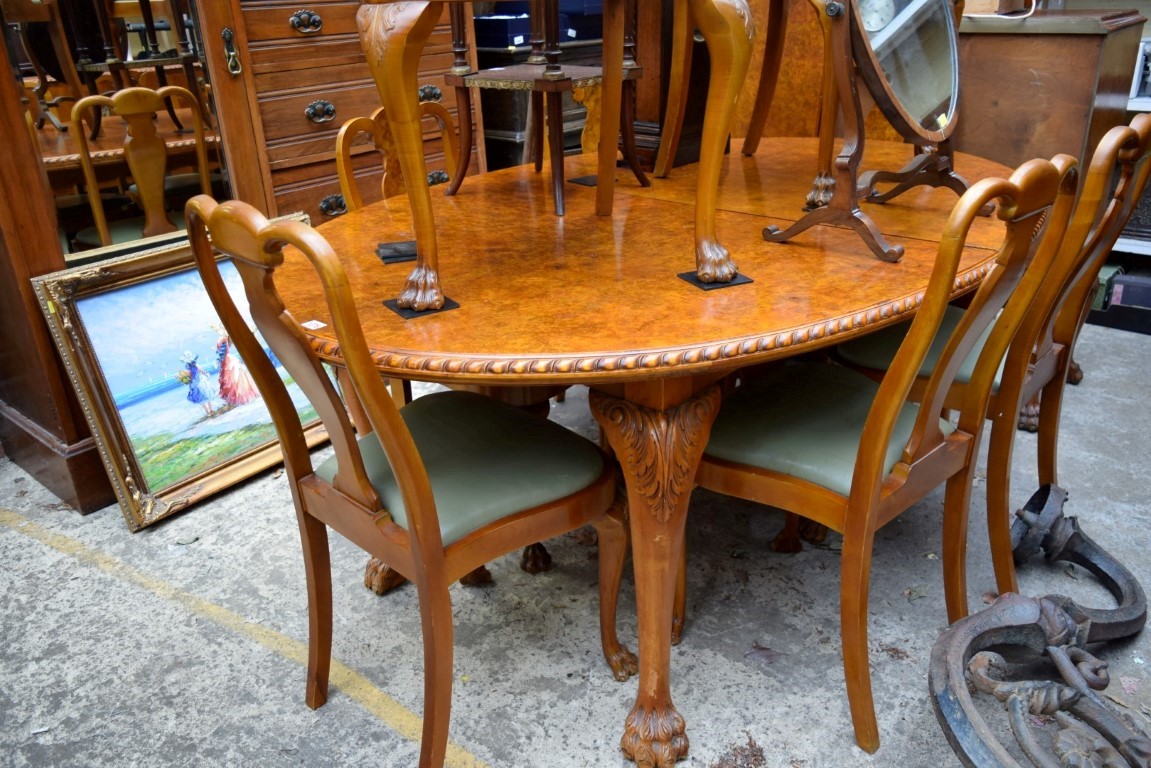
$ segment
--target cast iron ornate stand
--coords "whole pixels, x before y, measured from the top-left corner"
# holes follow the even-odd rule
[[[1021,763],[1001,744],[975,705],[974,694],[989,694],[1001,702],[1020,750],[1035,767],[1056,768],[1062,766],[1151,767],[1151,739],[1131,717],[1117,710],[1098,693],[1109,686],[1107,664],[1086,650],[1088,644],[1136,635],[1146,623],[1146,597],[1132,574],[1081,531],[1075,518],[1065,518],[1061,512],[1067,494],[1056,486],[1044,485],[1030,499],[1012,528],[1015,559],[1021,564],[1043,549],[1047,560],[1075,563],[1092,572],[1114,597],[1118,606],[1112,609],[1086,608],[1061,595],[1030,598],[1012,593],[1003,594],[988,608],[954,624],[939,637],[932,651],[929,680],[936,715],[955,753],[966,766],[1017,768]],[[1050,725],[1040,725],[1046,717]]]

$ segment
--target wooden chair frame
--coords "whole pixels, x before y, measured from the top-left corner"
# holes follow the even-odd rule
[[[110,115],[123,117],[127,124],[127,132],[124,143],[124,158],[137,189],[138,202],[144,213],[143,238],[178,231],[166,209],[164,181],[167,174],[168,148],[162,136],[157,133],[154,117],[171,102],[182,102],[189,107],[193,126],[197,170],[202,194],[209,195],[212,190],[208,164],[204,125],[200,112],[199,103],[191,92],[181,86],[166,86],[155,90],[135,87],[117,91],[110,96],[100,95],[89,96],[79,100],[74,107],[71,122],[90,203],[102,245],[110,245],[112,240],[100,195],[99,180],[95,170],[89,145],[81,124],[84,114],[89,110],[107,109]]]
[[[977,452],[992,380],[1026,310],[1052,262],[1054,246],[1063,236],[1074,200],[1077,172],[1074,159],[1061,155],[1052,162],[1036,160],[1024,164],[1008,179],[986,179],[973,186],[958,202],[944,230],[937,260],[921,305],[890,369],[880,383],[860,440],[850,492],[846,497],[812,482],[778,472],[715,458],[705,451],[696,480],[702,487],[792,511],[842,533],[841,580],[841,627],[847,691],[858,745],[872,753],[880,744],[872,697],[867,642],[867,607],[871,555],[876,531],[941,484],[946,484],[943,530],[944,578],[949,617],[954,620],[967,614],[964,563],[966,521]],[[907,400],[948,305],[968,229],[984,205],[997,200],[999,217],[1005,224],[1005,233],[993,265],[979,287],[969,309],[951,337],[930,380],[926,384],[913,431],[900,459],[889,473],[884,457],[897,419]],[[950,384],[982,332],[993,327],[961,407],[955,431],[945,435],[939,419]]]
[[[414,582],[419,593],[425,673],[424,717],[420,767],[442,766],[446,750],[453,672],[453,618],[448,588],[452,583],[484,563],[517,548],[592,523],[600,533],[600,574],[601,610],[605,654],[614,668],[635,670],[635,658],[614,641],[615,596],[626,553],[626,532],[621,511],[616,505],[616,468],[605,458],[603,473],[587,487],[558,500],[499,519],[444,547],[430,480],[416,445],[370,354],[340,259],[318,232],[297,221],[270,223],[252,207],[234,200],[221,204],[200,195],[187,203],[188,228],[196,263],[215,307],[268,404],[280,439],[303,545],[309,604],[309,654],[306,701],[313,709],[326,702],[332,640],[332,587],[326,528],[331,527]],[[284,259],[285,244],[299,250],[315,268],[327,298],[333,324],[354,393],[397,478],[408,521],[407,529],[396,524],[368,479],[351,419],[305,334],[285,306],[276,288],[275,271]],[[228,294],[217,265],[216,250],[231,257],[243,283],[252,318],[270,347],[315,407],[330,435],[339,469],[330,483],[315,474],[296,410],[274,367]]]

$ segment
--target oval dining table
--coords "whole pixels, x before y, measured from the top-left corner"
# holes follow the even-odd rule
[[[767,139],[753,157],[743,157],[734,144],[722,167],[717,227],[747,282],[704,290],[678,275],[694,272],[693,220],[696,166],[682,167],[646,190],[618,173],[613,216],[596,216],[594,189],[569,183],[566,217],[553,216],[547,180],[525,165],[470,178],[455,197],[433,196],[437,235],[453,245],[440,254],[443,293],[459,307],[405,318],[383,304],[398,294],[411,265],[381,263],[378,244],[413,238],[410,212],[403,196],[364,207],[318,227],[343,260],[374,359],[385,377],[468,385],[517,387],[588,385],[590,407],[620,464],[627,490],[639,628],[638,698],[625,721],[621,749],[640,766],[670,766],[688,752],[685,721],[672,702],[670,666],[674,596],[694,475],[721,402],[720,380],[740,368],[819,350],[909,317],[919,305],[955,192],[922,187],[868,210],[888,240],[906,247],[899,263],[880,262],[851,230],[821,225],[784,244],[765,243],[761,230],[770,223],[783,228],[798,219],[816,167],[815,139]],[[321,357],[338,366],[341,356],[319,286],[300,255],[287,255],[280,284],[288,309],[308,330]],[[956,297],[975,287],[988,269],[999,227],[994,216],[976,222],[955,283]],[[863,163],[866,168],[900,168],[912,156],[910,145],[870,141]],[[989,161],[959,154],[955,168],[970,181],[1008,171]],[[593,155],[567,158],[567,179],[595,173],[598,159]]]

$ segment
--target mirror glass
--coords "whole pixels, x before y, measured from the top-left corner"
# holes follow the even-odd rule
[[[67,125],[74,99],[94,93],[108,94],[128,84],[156,88],[166,84],[187,87],[208,111],[204,123],[212,191],[217,198],[229,197],[230,186],[206,82],[207,74],[200,63],[200,37],[194,26],[195,8],[191,0],[86,2],[0,0],[0,16],[12,70],[24,86],[23,104],[9,106],[26,110],[55,199],[59,239],[68,264],[88,261],[109,249],[101,249],[79,159],[79,146]],[[141,200],[135,194],[134,181],[122,154],[127,134],[124,119],[105,115],[99,119],[100,133],[87,143],[93,157],[112,241],[116,246],[137,237],[142,225],[133,229],[133,220],[142,220]],[[176,227],[182,227],[183,198],[199,192],[190,107],[174,100],[167,113],[158,113],[154,125],[168,152],[163,206]],[[125,62],[114,67],[104,61],[109,58]]]
[[[856,60],[873,96],[892,124],[906,136],[910,127],[922,137],[937,140],[946,136],[954,115],[957,90],[957,50],[951,4],[945,0],[858,0],[853,4],[856,10]]]

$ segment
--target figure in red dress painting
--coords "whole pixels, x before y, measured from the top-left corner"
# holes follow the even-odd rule
[[[231,339],[221,328],[216,328],[221,334],[216,346],[216,352],[219,375],[219,396],[229,406],[237,406],[245,404],[260,397],[259,392],[247,368],[233,349]]]

